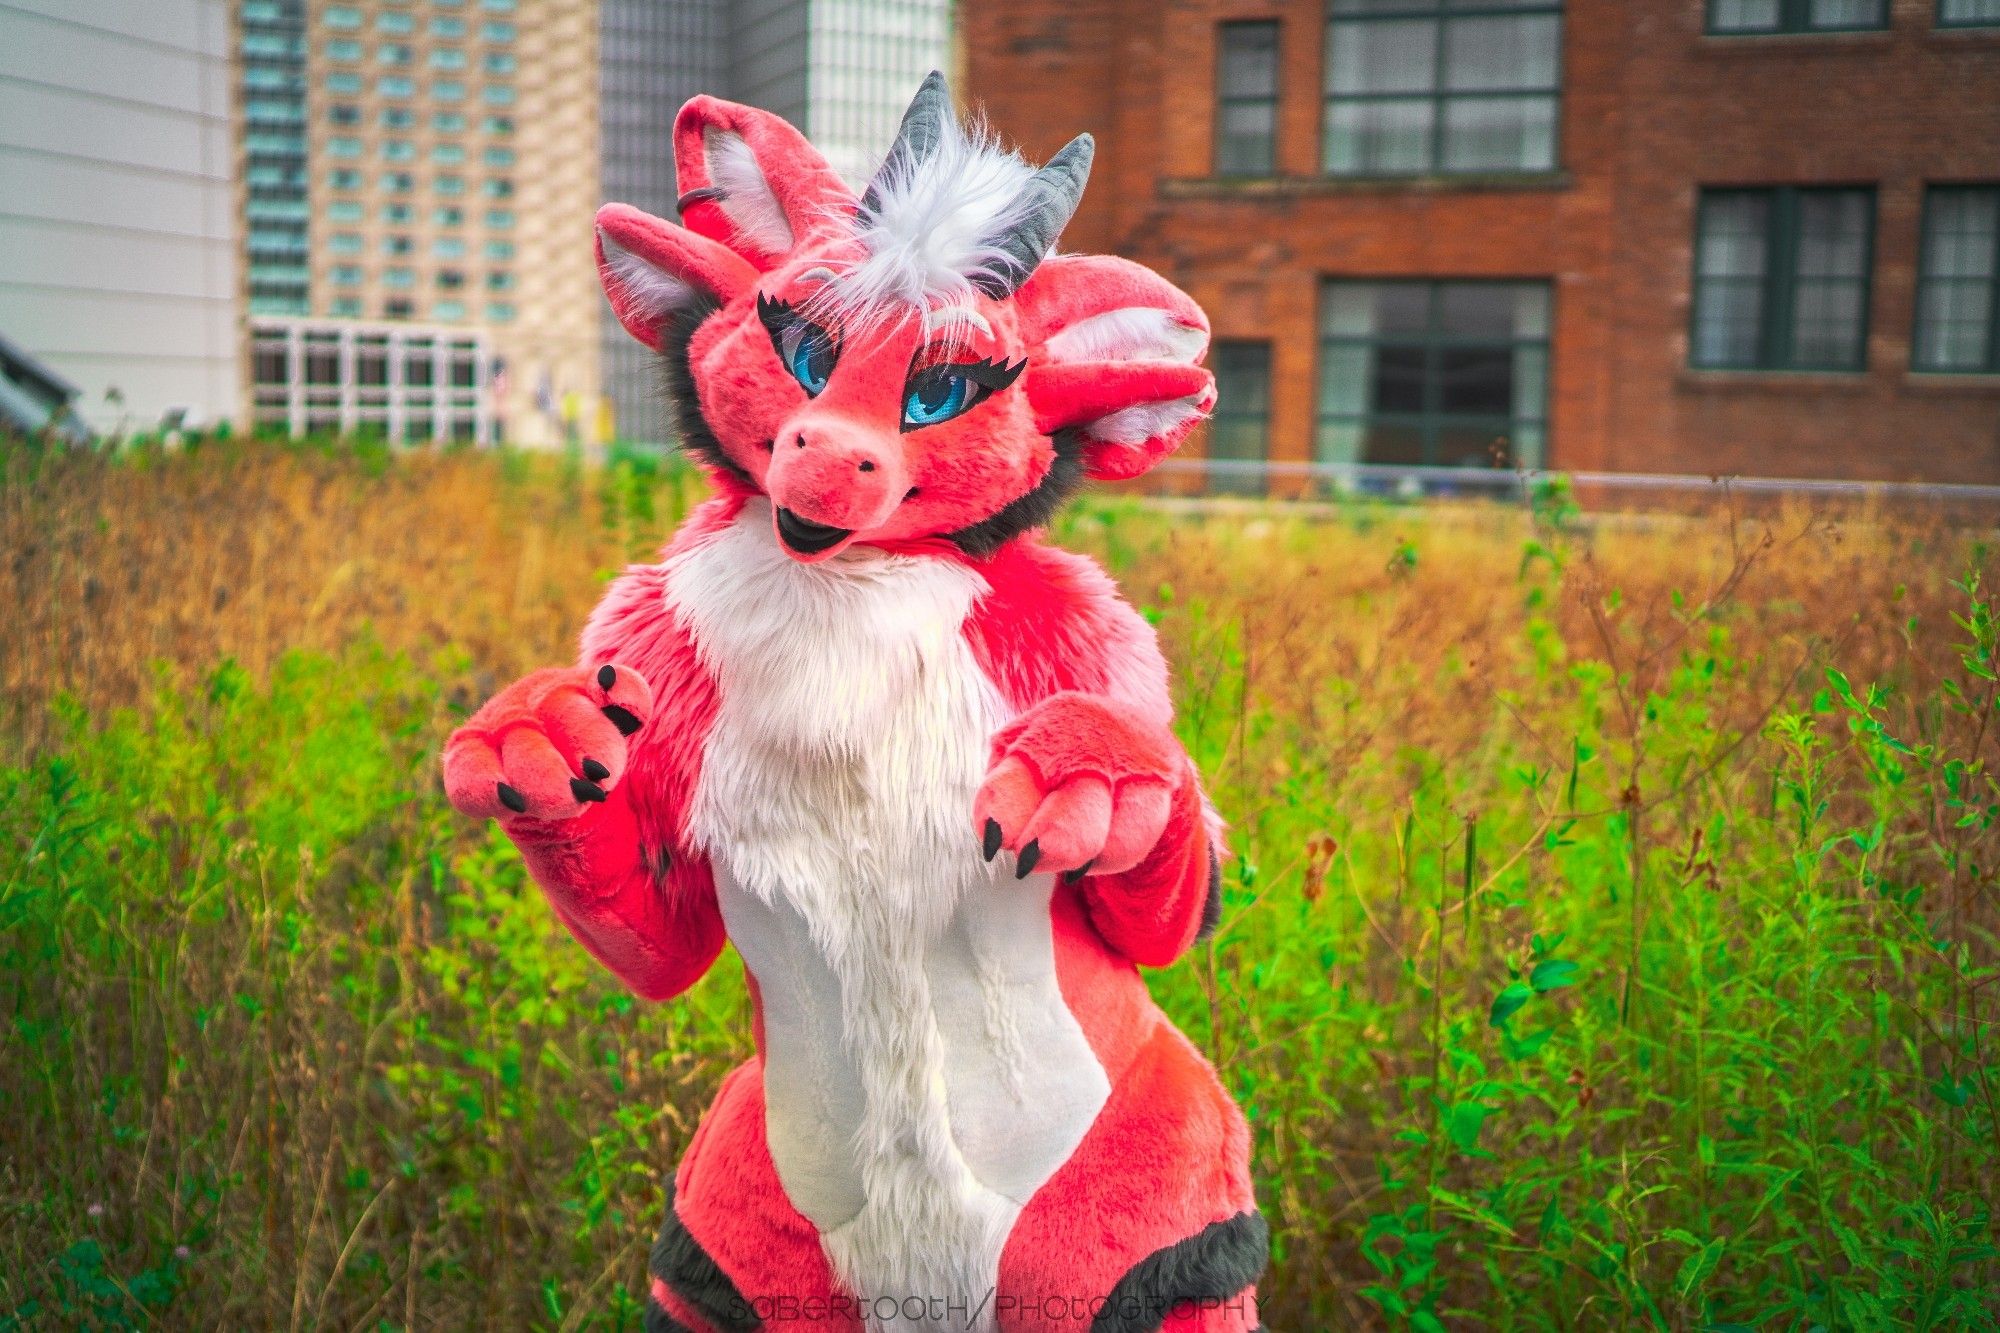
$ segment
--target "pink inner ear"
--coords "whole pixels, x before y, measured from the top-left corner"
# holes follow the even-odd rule
[[[776,114],[702,94],[685,103],[675,120],[674,141],[683,224],[690,230],[729,247],[761,272],[771,270],[808,238],[827,232],[857,207],[854,194],[802,134]]]
[[[661,345],[661,322],[687,302],[706,297],[724,305],[754,285],[756,271],[725,246],[625,204],[608,204],[597,213],[597,265],[606,294],[621,323],[638,340],[657,351]]]

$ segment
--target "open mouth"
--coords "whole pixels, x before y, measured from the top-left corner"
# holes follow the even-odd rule
[[[776,524],[781,540],[786,547],[799,554],[810,555],[828,550],[850,536],[853,530],[816,523],[801,517],[788,509],[778,508],[776,512]]]

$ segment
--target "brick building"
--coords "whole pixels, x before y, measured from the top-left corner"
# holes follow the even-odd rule
[[[1207,444],[1213,455],[1331,462],[1542,465],[1567,469],[2000,483],[2000,0],[1018,0],[961,9],[968,92],[1001,131],[1043,156],[1081,128],[1098,135],[1097,170],[1066,247],[1119,252],[1155,266],[1189,290],[1212,315],[1223,398]]]

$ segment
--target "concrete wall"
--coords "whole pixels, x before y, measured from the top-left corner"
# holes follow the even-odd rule
[[[183,408],[200,421],[234,416],[239,403],[239,307],[230,110],[229,15],[225,0],[11,0],[0,8],[0,329],[82,389],[79,411],[98,430],[151,429],[169,409]]]

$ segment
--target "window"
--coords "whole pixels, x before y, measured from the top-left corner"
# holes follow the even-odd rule
[[[415,161],[417,155],[415,145],[407,140],[384,140],[380,146],[380,154],[385,161],[399,162]]]
[[[328,122],[336,126],[355,126],[360,124],[361,118],[360,108],[352,104],[334,104],[328,108]]]
[[[501,199],[511,198],[514,192],[512,180],[501,178],[494,178],[483,181],[483,191],[488,198]]]
[[[453,71],[466,69],[467,63],[464,51],[454,47],[436,47],[430,52],[429,63],[432,68],[440,70]]]
[[[2000,373],[2000,185],[1931,187],[1926,191],[1912,366],[1918,371],[1956,373]]]
[[[515,247],[513,242],[504,240],[489,240],[484,243],[484,254],[489,260],[502,261],[508,261],[513,259],[515,255]]]
[[[435,99],[443,101],[456,101],[463,100],[466,94],[466,88],[463,82],[452,80],[439,80],[432,84],[432,95]]]
[[[385,107],[380,114],[380,125],[386,129],[398,130],[413,128],[416,118],[409,107]]]
[[[452,196],[463,195],[466,187],[464,178],[460,175],[451,173],[441,173],[435,177],[434,188],[439,195]]]
[[[408,44],[394,43],[385,43],[378,48],[378,62],[385,65],[406,66],[411,63],[413,56],[412,48]]]
[[[461,259],[466,253],[466,244],[462,237],[438,237],[432,242],[432,252],[435,257],[443,259]]]
[[[329,238],[329,251],[337,255],[356,255],[362,252],[363,244],[362,238],[358,233],[346,232],[333,233]]]
[[[467,28],[464,19],[453,17],[436,17],[431,22],[430,28],[433,38],[448,40],[462,39],[466,34]]]
[[[396,288],[408,288],[414,286],[415,276],[413,269],[398,266],[384,269],[381,276],[385,286]]]
[[[362,180],[360,173],[352,169],[341,168],[329,172],[329,187],[335,190],[355,190],[361,188]]]
[[[411,221],[414,215],[410,205],[403,203],[388,203],[381,208],[381,219],[385,224],[398,225],[405,224]]]
[[[413,33],[415,25],[413,17],[407,13],[390,11],[377,14],[376,25],[378,33],[392,35],[407,35]]]
[[[1279,24],[1275,22],[1233,22],[1220,25],[1218,46],[1217,109],[1214,169],[1218,175],[1269,175],[1274,171],[1278,92]]]
[[[406,298],[390,298],[384,302],[384,318],[397,320],[408,319],[412,316],[414,307],[412,301]]]
[[[1207,458],[1217,462],[1264,462],[1268,457],[1268,423],[1271,347],[1267,341],[1218,341],[1214,346],[1209,361],[1216,377],[1217,399],[1208,429]],[[1225,493],[1255,494],[1263,491],[1263,478],[1256,469],[1211,468],[1208,489]]]
[[[432,308],[433,318],[442,321],[457,321],[465,318],[465,306],[463,302],[454,299],[436,301]]]
[[[486,10],[496,12],[513,12],[516,7],[515,0],[481,0],[481,7]]]
[[[463,113],[453,112],[438,112],[433,115],[433,129],[441,133],[457,133],[465,130],[466,122]]]
[[[325,27],[340,30],[358,30],[362,25],[362,15],[357,8],[345,5],[329,6],[321,17]],[[246,10],[245,18],[251,17]]]
[[[415,91],[414,82],[406,76],[390,75],[378,78],[377,89],[380,96],[391,98],[405,98],[413,96]]]
[[[1702,191],[1697,226],[1690,364],[1704,368],[1856,371],[1864,368],[1874,191],[1865,188],[1785,189],[1712,189]]]
[[[498,21],[489,21],[482,24],[481,35],[483,40],[490,43],[510,43],[516,38],[516,27],[512,22]]]
[[[358,318],[363,310],[359,298],[351,297],[340,297],[332,300],[329,305],[329,314],[336,317]]]
[[[511,210],[499,209],[488,209],[484,216],[484,223],[487,228],[499,230],[511,228],[514,223],[514,215]]]
[[[510,272],[502,271],[495,271],[487,273],[486,284],[488,290],[497,292],[513,290],[514,284],[514,278]]]
[[[350,265],[338,265],[331,268],[330,275],[332,282],[338,285],[358,285],[362,279],[362,271],[358,266]]]
[[[415,186],[414,176],[407,172],[389,172],[380,177],[380,188],[389,192],[402,193],[411,191]]]
[[[1327,30],[1324,166],[1330,174],[1362,176],[1547,171],[1556,167],[1561,45],[1561,0],[1486,0],[1476,8],[1462,0],[1334,0]]]
[[[507,52],[488,52],[483,58],[483,67],[490,74],[506,75],[515,72],[517,65],[515,56]]]
[[[483,118],[482,125],[482,132],[499,136],[510,135],[514,132],[514,123],[511,117],[505,116],[490,115]]]
[[[405,234],[393,234],[383,238],[383,253],[389,256],[401,256],[410,254],[414,247],[413,239]]]
[[[462,270],[451,268],[439,269],[435,276],[436,282],[440,289],[456,291],[462,289],[465,285],[465,276]]]
[[[1431,281],[1364,282],[1329,280],[1322,295],[1317,456],[1323,461],[1376,464],[1541,467],[1546,435],[1551,290],[1547,282]]]
[[[362,56],[362,47],[359,42],[348,39],[329,40],[324,47],[326,56],[333,60],[347,62],[359,61]]]
[[[363,206],[357,201],[334,201],[327,205],[326,213],[329,220],[339,222],[360,222],[363,217]]]
[[[466,150],[462,145],[453,143],[436,143],[431,150],[431,159],[434,163],[442,165],[462,165],[466,160]]]
[[[1886,26],[1887,0],[1708,0],[1708,32],[1724,35],[1747,35],[1781,33],[1833,32],[1880,29]]]
[[[455,206],[448,206],[435,209],[433,216],[435,225],[451,227],[462,225],[464,220],[463,208]]]
[[[515,316],[515,308],[512,303],[496,302],[486,305],[486,319],[491,322],[502,323],[512,321]]]
[[[360,75],[349,72],[332,72],[326,75],[325,83],[329,92],[350,95],[361,93],[363,85]]]
[[[516,160],[516,155],[512,149],[503,147],[489,147],[482,152],[482,160],[487,167],[504,169],[514,167]]]
[[[495,85],[489,84],[482,88],[482,98],[490,105],[511,105],[515,100],[515,91],[511,85]]]
[[[362,152],[362,144],[360,139],[349,136],[336,136],[328,139],[326,145],[327,154],[332,157],[350,159],[359,157]]]
[[[1936,23],[1941,27],[2000,25],[2000,0],[1939,0]]]

